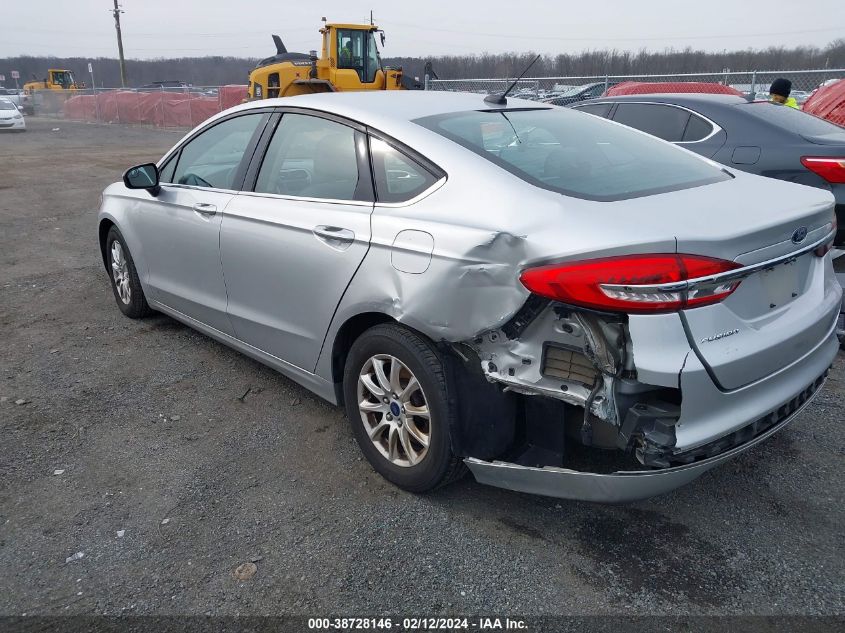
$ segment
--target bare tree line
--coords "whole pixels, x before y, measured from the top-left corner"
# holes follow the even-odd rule
[[[731,70],[792,70],[845,67],[845,39],[839,39],[823,47],[797,47],[773,46],[768,48],[715,52],[707,52],[690,48],[655,51],[588,50],[573,54],[544,55],[531,70],[530,76],[576,76],[646,74],[669,74]],[[127,60],[127,72],[130,85],[135,86],[163,80],[182,80],[197,86],[206,85],[245,84],[258,59],[229,57],[187,57],[169,59]],[[118,60],[110,58],[21,56],[0,59],[0,74],[6,75],[6,87],[13,86],[9,71],[19,70],[22,83],[32,78],[43,79],[48,68],[66,68],[74,71],[78,80],[91,84],[86,64],[93,63],[97,87],[116,87],[121,84]],[[443,56],[430,58],[439,78],[510,77],[518,75],[536,55],[531,52]],[[389,57],[384,59],[385,65],[401,66],[412,76],[422,76],[426,59],[417,57]]]

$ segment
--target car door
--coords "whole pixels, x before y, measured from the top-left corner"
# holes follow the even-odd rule
[[[234,333],[225,310],[227,301],[219,250],[219,236],[222,213],[240,187],[247,163],[263,126],[269,117],[269,113],[250,111],[215,123],[192,137],[161,165],[161,191],[157,197],[152,197],[144,191],[138,195],[143,197],[134,221],[147,261],[147,282],[152,299],[227,334]]]
[[[247,175],[247,190],[236,196],[223,213],[220,242],[221,256],[228,294],[228,312],[237,338],[262,351],[313,373],[328,326],[342,295],[369,248],[373,195],[364,128],[328,116],[306,111],[285,110],[261,159],[257,156]]]

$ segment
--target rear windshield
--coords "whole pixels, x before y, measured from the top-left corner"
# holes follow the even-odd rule
[[[414,121],[469,149],[527,182],[545,189],[580,198],[599,201],[614,201],[700,186],[728,179],[727,173],[702,159],[644,134],[588,114],[555,108],[501,111],[468,111],[422,118]]]
[[[843,132],[843,128],[825,120],[788,106],[766,102],[755,102],[739,106],[745,108],[746,112],[765,121],[794,133],[804,136],[820,136]]]

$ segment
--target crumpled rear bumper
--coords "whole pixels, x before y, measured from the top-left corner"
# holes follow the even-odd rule
[[[669,492],[690,482],[712,468],[735,457],[776,433],[792,421],[812,400],[821,388],[823,380],[807,399],[781,421],[747,442],[715,456],[689,464],[670,468],[639,471],[622,471],[609,474],[602,474],[577,471],[559,467],[531,467],[499,461],[488,462],[474,458],[466,458],[465,462],[479,483],[507,489],[552,497],[607,503],[622,503],[640,500]]]

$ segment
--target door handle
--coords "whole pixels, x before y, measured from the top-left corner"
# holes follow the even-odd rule
[[[207,203],[195,203],[192,208],[196,212],[206,216],[214,216],[217,212],[217,206],[213,204]]]
[[[354,232],[348,229],[334,226],[318,225],[313,230],[313,234],[321,241],[334,248],[341,250],[345,250],[351,245],[355,238]]]

